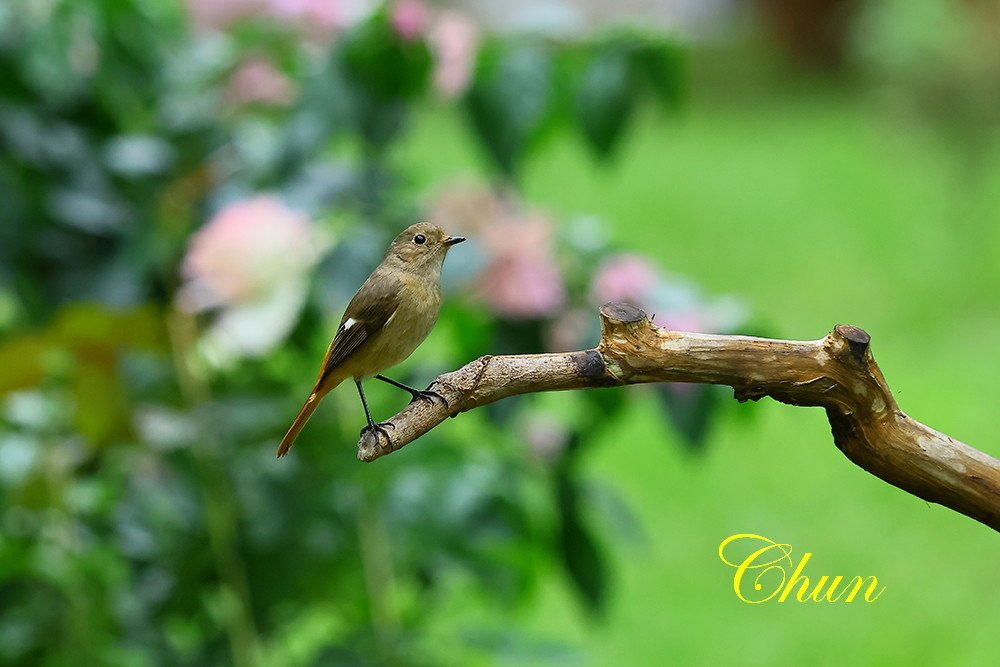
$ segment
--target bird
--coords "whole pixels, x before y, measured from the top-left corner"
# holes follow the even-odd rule
[[[376,423],[372,418],[361,380],[374,378],[409,392],[412,400],[446,400],[434,391],[419,390],[384,376],[381,372],[404,361],[426,338],[438,318],[441,301],[440,278],[444,259],[451,247],[466,240],[463,236],[449,236],[440,226],[427,222],[421,222],[408,227],[396,236],[379,264],[350,301],[321,365],[317,382],[277,448],[277,458],[285,456],[324,396],[348,378],[354,379],[365,413],[367,425],[361,432],[371,431],[377,438],[381,435],[391,442],[385,423]]]

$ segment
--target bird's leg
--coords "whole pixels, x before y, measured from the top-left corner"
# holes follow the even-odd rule
[[[448,402],[443,396],[436,392],[429,389],[425,390],[420,390],[389,378],[378,373],[374,378],[383,381],[408,392],[412,395],[411,403],[417,400],[426,400],[432,403],[435,398],[441,400],[445,407],[448,407]]]
[[[391,445],[391,439],[385,426],[395,428],[394,424],[387,422],[376,423],[372,418],[363,389],[360,379],[354,379],[364,408],[368,426],[361,430],[362,434],[368,431],[374,433],[377,441],[379,434],[384,435],[388,443]]]

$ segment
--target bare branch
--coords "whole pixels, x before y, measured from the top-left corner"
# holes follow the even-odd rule
[[[565,353],[530,355],[484,356],[436,379],[432,386],[448,403],[416,401],[389,420],[393,427],[391,444],[366,433],[358,443],[358,457],[367,462],[405,446],[449,417],[509,396],[525,393],[656,382],[691,382],[730,385],[741,402],[768,396],[786,404],[825,407],[836,445],[851,461],[880,478],[920,498],[949,507],[1000,531],[1000,461],[911,419],[899,409],[870,350],[868,333],[854,327],[839,324],[829,335],[817,341],[794,341],[675,332],[654,326],[641,310],[626,303],[609,303],[601,308],[602,339],[596,349]]]

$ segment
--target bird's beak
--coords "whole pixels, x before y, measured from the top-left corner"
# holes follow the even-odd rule
[[[467,239],[465,237],[455,236],[447,236],[443,242],[447,246],[452,246],[463,242]]]

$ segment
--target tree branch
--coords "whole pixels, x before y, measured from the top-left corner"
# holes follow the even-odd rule
[[[516,394],[656,382],[690,382],[733,386],[736,400],[757,400],[766,395],[786,404],[825,407],[836,446],[852,461],[874,475],[920,498],[949,507],[1000,531],[1000,461],[909,418],[898,407],[870,351],[868,334],[861,329],[841,324],[819,341],[793,341],[675,332],[656,327],[640,309],[625,303],[608,303],[600,309],[602,335],[597,349],[564,353],[530,355],[484,356],[436,379],[432,386],[448,403],[417,401],[390,419],[391,444],[365,431],[358,443],[358,458],[368,462],[405,446],[451,416]]]

